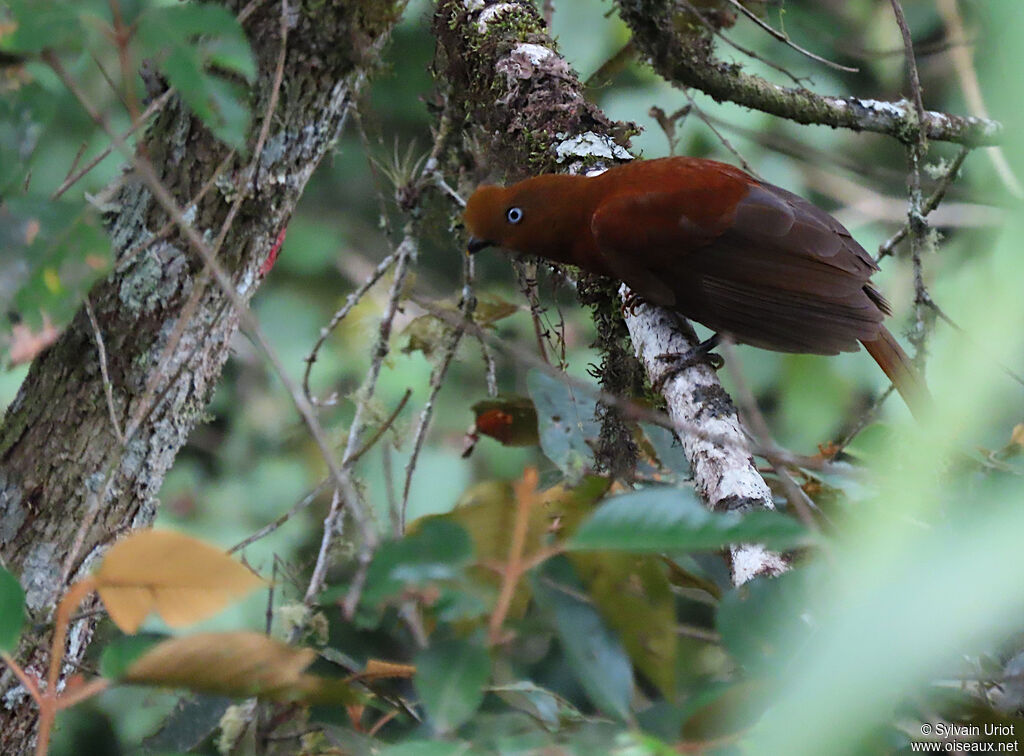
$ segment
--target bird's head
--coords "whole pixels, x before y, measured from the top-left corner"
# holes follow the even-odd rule
[[[568,262],[574,236],[579,233],[577,198],[573,194],[573,184],[579,177],[556,175],[543,175],[506,187],[488,185],[478,188],[468,200],[464,214],[464,221],[469,234],[467,249],[470,255],[490,246],[501,247],[522,253],[536,255],[559,261]]]

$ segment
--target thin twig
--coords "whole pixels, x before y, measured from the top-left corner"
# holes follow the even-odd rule
[[[375,430],[373,434],[351,457],[346,460],[346,464],[350,467],[358,462],[359,459],[375,445],[388,429],[392,426],[412,395],[412,389],[407,389],[398,404],[392,412],[379,427]]]
[[[747,56],[764,64],[788,77],[796,86],[803,86],[804,82],[785,68],[765,58],[754,51],[739,44],[732,40],[723,32],[704,18],[703,14],[687,0],[678,0],[711,34],[718,37],[735,49]]]
[[[376,391],[377,384],[384,360],[390,352],[390,339],[395,317],[403,294],[405,281],[411,262],[415,260],[418,250],[418,245],[410,223],[406,228],[406,236],[395,252],[397,259],[395,276],[391,286],[388,303],[379,325],[379,331],[369,371],[359,391],[359,399],[350,428],[341,464],[344,469],[351,468],[366,425],[365,419]]]
[[[540,319],[542,311],[537,290],[537,278],[538,266],[535,260],[514,260],[514,269],[523,292],[527,299],[539,355],[544,362],[550,364],[544,341],[545,331]]]
[[[984,351],[977,342],[972,339],[967,331],[950,317],[933,299],[930,295],[930,293],[926,293],[926,299],[925,304],[934,311],[938,318],[944,322],[956,331],[973,347],[983,352],[984,356],[994,364],[1009,377],[1019,384],[1024,385],[1024,378],[1019,374],[996,358]]]
[[[445,377],[463,336],[469,326],[473,325],[472,316],[476,306],[476,299],[473,289],[475,278],[475,257],[467,255],[463,257],[463,290],[461,308],[461,318],[453,329],[441,361],[431,375],[430,394],[423,408],[415,431],[412,452],[405,469],[405,477],[399,517],[402,532],[404,533],[411,485],[417,462],[433,413],[436,399],[444,382]]]
[[[100,368],[102,381],[110,418],[117,439],[122,448],[125,444],[125,437],[120,426],[114,401],[112,384],[109,376],[106,351],[100,329],[90,299],[86,296],[83,304],[92,328],[97,347]]]
[[[323,587],[326,577],[330,547],[335,532],[341,533],[343,522],[341,515],[344,509],[341,505],[342,501],[339,489],[335,489],[329,511],[324,521],[321,543],[314,569],[304,597],[305,605],[312,605]]]
[[[834,458],[847,448],[854,439],[875,417],[882,404],[895,390],[895,385],[890,383],[887,387],[871,404],[861,415],[855,424],[848,432],[845,437],[834,446],[831,456]]]
[[[281,515],[274,521],[266,525],[230,548],[227,553],[234,553],[260,540],[278,529],[299,513],[307,508],[327,487],[329,479],[323,481],[301,499],[287,512]]]
[[[69,172],[68,176],[51,196],[50,200],[56,200],[111,153],[116,147],[111,143],[73,175]],[[145,125],[151,117],[160,111],[169,101],[175,90],[171,88],[164,92],[147,107],[140,117],[124,134],[121,138],[124,142],[133,134]]]
[[[310,385],[310,379],[312,367],[317,360],[319,351],[329,336],[368,292],[392,266],[398,258],[398,252],[393,252],[383,259],[365,281],[355,290],[348,295],[344,304],[334,315],[326,326],[322,327],[319,333],[318,338],[309,354],[305,359],[306,366],[303,377],[303,393],[312,405],[332,404],[331,400],[322,401],[312,396]]]
[[[739,11],[771,36],[809,58],[837,70],[853,73],[860,72],[858,68],[845,66],[826,59],[794,43],[788,35],[775,29],[761,19],[737,0],[727,0]]]
[[[756,178],[761,178],[757,173],[739,152],[731,143],[715,126],[704,112],[697,104],[687,88],[683,88],[682,91],[689,102],[691,109],[705,124],[715,135],[729,152],[734,155],[741,165],[744,170]]]
[[[908,146],[910,169],[908,179],[908,221],[913,269],[915,296],[914,304],[915,322],[910,338],[916,349],[915,360],[923,371],[927,330],[925,322],[927,291],[924,281],[922,255],[926,245],[927,222],[922,210],[921,165],[926,149],[926,136],[922,127],[925,115],[920,80],[910,31],[899,0],[890,0],[892,8],[904,42],[906,63],[913,101],[917,117],[916,137]]]
[[[779,448],[773,437],[763,414],[757,404],[756,400],[743,375],[741,362],[737,352],[727,340],[720,345],[729,366],[735,388],[735,394],[741,411],[758,447],[758,453],[770,463],[782,486],[792,510],[810,530],[815,531],[819,529],[812,512],[816,507],[808,495],[796,483],[788,472],[783,456],[776,453]]]
[[[38,704],[41,700],[42,694],[36,681],[6,652],[0,652],[0,661],[4,662],[32,698]]]
[[[927,216],[936,209],[943,199],[948,189],[956,178],[966,158],[972,149],[964,145],[960,150],[942,177],[932,193],[922,205],[921,212],[923,216]],[[909,222],[903,225],[896,233],[880,245],[876,261],[892,254],[894,249],[907,235],[909,231]]]

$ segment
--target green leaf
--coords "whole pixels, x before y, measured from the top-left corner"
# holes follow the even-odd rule
[[[541,687],[530,681],[519,681],[490,687],[489,691],[495,694],[513,708],[526,713],[541,723],[548,729],[556,729],[563,718],[570,718],[578,721],[584,717],[570,702],[551,691]]]
[[[415,665],[417,670],[414,679],[414,686],[435,728],[441,733],[449,733],[471,718],[482,703],[491,671],[491,661],[487,648],[467,640],[450,640],[434,644],[416,658]]]
[[[828,576],[814,565],[793,570],[775,579],[757,578],[725,594],[719,604],[716,623],[724,646],[734,660],[752,674],[769,673],[782,667],[786,660],[780,658],[782,650],[776,640],[780,636],[795,639],[810,635],[813,625],[806,620],[814,614],[807,595],[812,585],[821,583]]]
[[[533,579],[534,596],[541,607],[552,616],[554,625],[570,668],[595,706],[607,714],[621,720],[628,720],[633,687],[632,670],[627,653],[621,642],[590,603],[580,597],[585,593],[569,562],[563,558],[554,558],[544,565],[543,574]]]
[[[773,548],[793,547],[806,540],[806,530],[795,520],[778,512],[758,511],[743,514],[736,512],[710,512],[699,503],[691,490],[664,487],[647,489],[609,499],[578,529],[567,545],[572,550],[602,549],[640,553],[679,552],[716,549],[736,542],[757,542]]]
[[[608,553],[578,553],[569,556],[572,563],[605,621],[618,633],[635,667],[654,683],[667,699],[675,697],[676,677],[677,639],[675,602],[664,566],[658,557]]]
[[[7,199],[0,210],[0,247],[6,253],[0,261],[0,269],[5,275],[0,284],[0,295],[12,284],[8,274],[13,278],[14,308],[35,331],[39,329],[42,311],[59,324],[72,317],[78,305],[80,293],[84,293],[100,275],[107,271],[110,259],[110,242],[97,215],[90,210],[83,211],[79,203],[65,201],[57,202],[26,196]],[[20,260],[20,264],[5,269],[9,260]]]
[[[665,428],[651,424],[642,424],[641,426],[647,438],[650,442],[662,466],[669,471],[673,473],[681,479],[690,475],[690,468],[689,463],[684,454],[682,446],[673,432]]]
[[[528,374],[527,385],[537,413],[541,447],[547,457],[572,481],[578,481],[588,469],[594,466],[593,450],[587,441],[599,438],[600,425],[594,418],[596,403],[592,397],[583,395],[580,391],[538,370],[533,370]]]
[[[0,652],[10,652],[16,649],[24,623],[24,609],[25,595],[20,583],[14,575],[0,566]]]
[[[108,715],[90,703],[62,710],[58,713],[53,731],[54,736],[47,753],[51,756],[80,756],[84,754],[105,754],[111,756],[119,756],[126,752],[119,740],[113,723]]]
[[[233,15],[222,6],[209,4],[188,4],[155,8],[148,11],[140,18],[137,37],[141,56],[156,60],[161,71],[191,109],[218,138],[236,148],[244,147],[250,120],[246,91],[227,79],[208,70],[211,66],[220,71],[238,75],[250,83],[256,76],[255,60],[244,32]]]
[[[113,680],[120,680],[132,664],[152,647],[170,637],[166,634],[154,633],[140,633],[133,635],[124,635],[113,640],[106,645],[101,653],[99,667],[100,674],[104,677]]]
[[[420,588],[439,581],[451,580],[461,575],[463,570],[473,560],[473,546],[469,535],[462,527],[450,521],[432,517],[419,522],[418,527],[403,539],[383,544],[376,553],[369,569],[363,599],[367,605],[373,606],[400,595],[409,588]]]
[[[147,55],[155,55],[169,44],[179,47],[194,47],[201,53],[204,62],[210,62],[240,75],[250,82],[256,75],[255,61],[243,29],[233,14],[223,6],[208,4],[183,4],[153,8],[140,17],[137,37]],[[202,44],[194,44],[193,39],[202,35],[206,41]]]
[[[80,22],[80,11],[73,3],[61,2],[54,0],[8,0],[4,3],[15,26],[9,33],[0,34],[0,50],[15,53],[35,53],[46,49],[57,50],[81,41],[84,37]]]
[[[162,754],[170,752],[186,753],[194,749],[214,732],[219,727],[220,721],[233,700],[226,697],[194,694],[182,697],[172,711],[162,722],[158,730],[143,740],[141,747],[142,753],[153,754]]]

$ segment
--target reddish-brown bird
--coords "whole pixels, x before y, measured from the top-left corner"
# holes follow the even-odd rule
[[[879,267],[834,217],[795,194],[756,179],[738,168],[715,161],[681,156],[622,164],[596,176],[542,175],[507,187],[481,186],[469,199],[465,213],[470,252],[498,246],[564,263],[623,281],[644,301],[673,309],[736,342],[782,352],[829,354],[856,350],[860,341],[917,415],[929,397],[922,379],[883,322],[890,306],[868,279]]]

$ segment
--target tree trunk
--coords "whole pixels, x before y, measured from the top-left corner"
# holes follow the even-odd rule
[[[99,361],[96,333],[83,307],[55,345],[36,359],[0,430],[0,555],[5,566],[21,578],[33,621],[45,624],[68,579],[90,566],[115,537],[152,520],[164,475],[202,414],[219,376],[239,319],[224,292],[208,277],[200,258],[177,229],[154,241],[153,237],[170,219],[142,182],[127,171],[107,217],[116,262],[112,273],[88,294],[106,351],[113,412],[109,407]],[[251,158],[232,155],[175,97],[148,130],[144,151],[194,227],[209,240],[215,239],[238,192],[247,192],[217,257],[246,302],[258,287],[268,255],[276,254],[287,223],[310,175],[337,139],[350,103],[377,60],[404,2],[337,1],[289,7],[287,54],[276,108],[253,180],[243,181]],[[252,90],[253,124],[249,145],[252,150],[272,93],[276,65],[281,49],[281,3],[265,2],[246,19],[245,27],[259,64],[260,75]],[[30,751],[36,717],[33,704],[5,670],[0,718],[0,754],[16,754]],[[80,660],[92,628],[83,622],[72,631],[67,660]],[[45,651],[24,647],[18,658],[37,675],[45,668]],[[125,445],[119,441],[112,416],[122,430],[139,414],[144,418]],[[194,198],[224,160],[226,165],[211,189],[191,208]],[[178,326],[178,343],[163,355]],[[199,286],[202,295],[185,307]],[[227,3],[237,12],[243,1]]]

